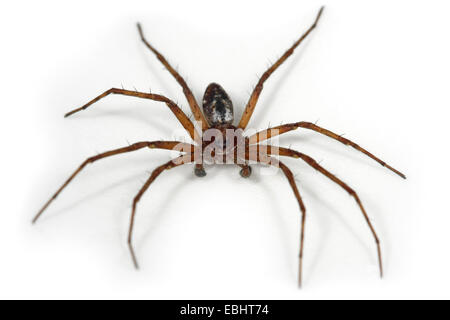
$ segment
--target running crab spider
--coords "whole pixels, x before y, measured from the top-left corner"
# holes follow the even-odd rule
[[[34,224],[44,211],[62,191],[87,165],[108,157],[145,148],[182,151],[182,155],[154,169],[133,200],[128,235],[128,245],[134,265],[139,268],[132,244],[133,229],[137,203],[158,176],[165,171],[189,163],[195,163],[194,174],[199,177],[207,175],[202,164],[208,159],[216,163],[232,163],[241,167],[240,173],[242,177],[250,177],[251,171],[250,162],[279,167],[287,179],[299,204],[301,215],[301,230],[298,280],[300,286],[302,281],[302,267],[304,244],[306,209],[291,170],[274,155],[301,159],[349,193],[355,200],[371,232],[376,244],[380,276],[383,275],[380,241],[359,197],[355,191],[309,156],[292,149],[268,145],[262,145],[258,143],[279,135],[300,128],[311,130],[347,145],[363,153],[401,177],[406,178],[403,174],[355,143],[315,124],[304,121],[282,125],[264,130],[247,137],[243,132],[247,127],[257,103],[265,82],[271,75],[294,51],[300,44],[316,27],[324,8],[322,7],[319,11],[314,22],[300,38],[273,64],[261,76],[250,97],[238,125],[234,126],[233,105],[228,95],[220,85],[212,83],[207,87],[203,97],[203,113],[192,92],[185,81],[160,52],[155,49],[145,38],[141,26],[137,25],[140,37],[143,42],[172,75],[182,88],[198,126],[196,126],[174,102],[163,95],[113,88],[106,91],[83,106],[67,113],[65,118],[86,109],[99,100],[111,94],[117,94],[151,100],[164,103],[187,131],[195,144],[173,141],[162,141],[138,142],[128,146],[98,154],[85,160],[45,204],[33,219]]]

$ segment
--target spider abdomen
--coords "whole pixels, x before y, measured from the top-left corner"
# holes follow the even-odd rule
[[[231,100],[228,95],[225,91],[220,85],[215,83],[210,83],[206,89],[203,98],[203,109],[205,116],[207,120],[211,126],[215,126],[228,124],[232,124],[234,119],[233,109],[233,105]]]

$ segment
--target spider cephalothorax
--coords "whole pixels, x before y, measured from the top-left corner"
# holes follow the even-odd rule
[[[179,150],[182,155],[154,169],[143,186],[133,200],[128,236],[129,249],[135,266],[138,266],[132,243],[132,236],[137,203],[149,187],[161,173],[172,168],[189,163],[195,163],[195,174],[202,177],[206,175],[203,164],[208,162],[213,164],[222,163],[232,163],[241,167],[241,176],[246,177],[251,175],[250,161],[257,163],[278,167],[286,177],[293,191],[299,205],[301,213],[301,227],[299,273],[299,283],[301,285],[306,209],[291,170],[277,158],[282,157],[289,157],[302,160],[335,183],[347,192],[354,198],[364,217],[376,243],[380,274],[383,274],[381,255],[380,241],[356,192],[345,183],[307,155],[292,149],[269,145],[259,144],[271,138],[299,128],[311,130],[329,137],[353,148],[363,153],[403,178],[403,174],[355,143],[313,123],[304,121],[292,123],[266,129],[245,137],[244,132],[255,108],[262,90],[264,83],[277,68],[287,59],[316,26],[323,11],[321,7],[314,22],[304,34],[271,66],[264,72],[251,94],[242,116],[237,126],[233,125],[234,116],[232,101],[220,85],[213,83],[208,86],[203,97],[203,113],[192,92],[185,81],[160,53],[146,40],[138,23],[138,28],[141,39],[147,47],[151,50],[177,81],[182,88],[198,126],[196,127],[176,103],[163,95],[133,91],[115,88],[109,89],[83,106],[67,113],[66,117],[85,109],[97,101],[111,94],[118,94],[163,102],[168,107],[192,138],[193,143],[187,143],[176,141],[150,141],[138,142],[125,147],[105,152],[89,158],[82,163],[78,169],[74,172],[41,209],[32,221],[35,222],[47,207],[85,166],[104,158],[145,148],[154,149]]]

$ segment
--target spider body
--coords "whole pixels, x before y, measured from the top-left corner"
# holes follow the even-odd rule
[[[355,143],[329,130],[310,122],[302,121],[278,126],[262,130],[250,136],[246,136],[244,132],[252,116],[265,82],[270,76],[294,51],[316,26],[323,11],[321,7],[314,22],[300,38],[273,64],[263,73],[250,96],[239,123],[235,127],[233,104],[227,93],[220,85],[212,83],[207,87],[202,100],[203,113],[187,83],[169,63],[164,56],[145,39],[141,26],[137,24],[140,38],[172,75],[182,88],[196,122],[196,127],[176,103],[163,95],[111,88],[82,106],[67,113],[66,117],[86,109],[99,100],[111,94],[117,94],[155,101],[165,104],[192,138],[193,144],[176,141],[142,141],[120,148],[100,153],[85,160],[44,205],[33,219],[33,224],[52,202],[81,171],[88,165],[105,158],[146,148],[181,151],[182,155],[154,169],[133,200],[127,241],[134,265],[139,268],[132,243],[132,238],[137,204],[153,182],[165,171],[189,163],[195,164],[194,174],[200,177],[206,176],[203,163],[233,163],[241,168],[241,177],[249,177],[252,171],[249,162],[273,166],[279,168],[287,180],[298,203],[301,214],[300,253],[298,278],[300,286],[302,279],[302,266],[304,247],[304,238],[306,214],[306,208],[291,170],[278,157],[286,157],[300,159],[336,184],[350,195],[355,201],[370,230],[376,245],[380,275],[383,275],[380,241],[357,193],[347,184],[323,167],[310,156],[293,149],[261,144],[261,142],[293,130],[300,129],[311,130],[347,145],[371,158],[401,177],[406,178],[403,174]]]
[[[234,117],[234,113],[233,104],[229,96],[223,88],[218,83],[210,83],[205,90],[202,101],[203,113],[209,125],[209,129],[202,134],[202,156],[203,160],[212,164],[227,163],[235,164],[238,160],[235,150],[245,148],[248,143],[243,134],[243,130],[233,125]],[[248,178],[251,174],[251,168],[245,165],[240,172],[242,177]],[[199,177],[203,177],[207,174],[204,169],[195,167],[194,173]]]
[[[217,128],[226,127],[232,124],[234,120],[234,116],[233,105],[231,100],[228,95],[225,91],[220,85],[215,83],[210,83],[206,89],[203,98],[203,110],[205,117],[212,128]]]

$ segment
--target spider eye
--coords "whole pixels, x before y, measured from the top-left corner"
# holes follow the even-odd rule
[[[210,125],[213,126],[225,124],[232,124],[234,119],[233,110],[233,105],[228,95],[223,88],[219,85],[215,83],[210,83],[206,89],[203,98],[203,110],[206,118]]]

